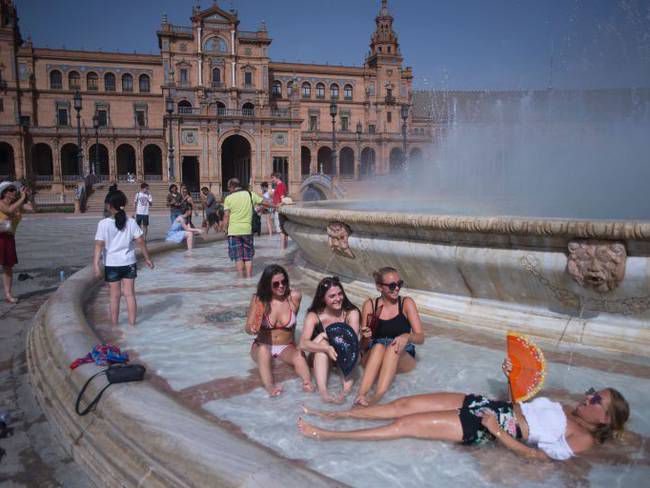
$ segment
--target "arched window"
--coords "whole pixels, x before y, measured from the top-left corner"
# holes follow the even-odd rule
[[[186,100],[183,100],[178,103],[178,113],[181,114],[191,114],[192,112],[192,106],[190,102]]]
[[[316,86],[316,97],[319,98],[325,98],[325,85],[322,83],[318,83]]]
[[[273,82],[272,87],[272,96],[277,97],[282,97],[282,83],[278,80],[277,80]]]
[[[350,84],[346,84],[344,87],[344,99],[348,100],[352,100],[353,96],[353,88]]]
[[[252,103],[248,102],[243,105],[242,110],[242,115],[247,116],[254,116],[254,106]]]
[[[217,87],[221,85],[221,70],[216,67],[212,69],[212,86]]]
[[[287,81],[287,97],[291,97],[293,93],[293,81],[289,81],[288,83]]]
[[[310,98],[311,96],[311,87],[310,83],[306,82],[305,81],[302,85],[302,98]]]
[[[332,84],[330,87],[331,98],[334,99],[338,99],[339,97],[339,86],[336,84]]]
[[[145,74],[141,74],[139,78],[139,91],[142,93],[149,93],[150,91],[150,80],[149,76]]]
[[[214,37],[205,42],[204,49],[207,52],[216,52],[227,53],[227,44],[222,38],[218,37]]]
[[[98,75],[94,72],[89,72],[87,75],[87,90],[92,91],[97,91],[98,89]]]
[[[52,70],[50,73],[50,88],[53,89],[62,89],[62,75],[60,71],[56,70]]]
[[[133,78],[131,74],[127,73],[125,73],[122,77],[122,91],[125,92],[132,92],[133,90]]]
[[[70,90],[79,89],[80,87],[80,76],[79,72],[75,71],[71,71],[68,75],[68,86]]]
[[[104,90],[112,92],[116,90],[116,79],[114,74],[112,73],[106,73],[104,76]]]

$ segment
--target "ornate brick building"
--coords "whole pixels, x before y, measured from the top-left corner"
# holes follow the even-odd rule
[[[411,67],[405,67],[386,0],[382,2],[363,67],[273,62],[269,57],[270,36],[265,25],[252,32],[239,29],[238,13],[215,6],[204,10],[193,9],[190,26],[171,25],[164,16],[158,33],[160,55],[130,54],[38,48],[21,38],[13,0],[0,0],[0,175],[33,178],[45,192],[60,193],[72,187],[80,177],[92,171],[102,180],[125,180],[130,173],[143,181],[183,181],[193,188],[206,184],[218,192],[231,176],[253,184],[268,178],[272,170],[284,173],[291,189],[296,190],[300,181],[316,171],[350,180],[399,170],[403,163],[402,106],[413,104]],[[407,155],[413,160],[424,157],[431,138],[431,118],[416,110],[408,111]],[[77,117],[81,135],[81,159],[77,149]],[[74,94],[81,94],[81,110],[75,110]],[[335,153],[331,125],[335,121]],[[333,100],[337,110],[334,118],[331,114]]]

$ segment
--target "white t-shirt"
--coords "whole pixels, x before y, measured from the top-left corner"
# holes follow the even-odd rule
[[[104,255],[104,266],[127,266],[136,263],[135,244],[134,240],[143,235],[142,231],[134,219],[128,217],[125,228],[121,231],[116,228],[114,218],[105,218],[98,223],[95,241],[103,241],[105,246]]]
[[[135,197],[136,215],[149,215],[149,207],[153,200],[151,195],[143,192],[138,192]]]

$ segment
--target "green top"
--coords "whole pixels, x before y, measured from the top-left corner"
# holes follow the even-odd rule
[[[248,235],[252,234],[252,217],[253,207],[251,204],[251,195],[253,204],[256,205],[263,203],[263,198],[256,193],[243,190],[234,192],[226,197],[224,203],[224,210],[229,212],[229,222],[227,232],[228,236],[235,236]]]

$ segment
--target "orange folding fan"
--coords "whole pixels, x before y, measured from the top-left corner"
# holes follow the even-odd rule
[[[545,377],[546,365],[542,350],[531,341],[527,336],[512,332],[509,332],[507,336],[507,353],[512,365],[512,370],[509,376],[512,400],[514,402],[521,402],[529,400],[539,392],[543,385]]]

